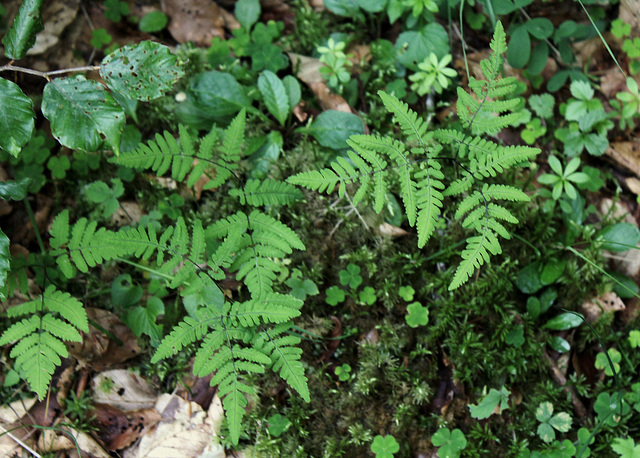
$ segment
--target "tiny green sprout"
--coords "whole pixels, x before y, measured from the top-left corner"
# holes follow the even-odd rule
[[[339,271],[339,280],[342,285],[347,286],[347,285],[352,289],[356,288],[363,282],[363,278],[360,275],[361,270],[360,267],[350,262],[345,271],[344,269]]]
[[[539,118],[534,118],[525,125],[525,129],[521,132],[521,136],[524,141],[529,145],[533,145],[537,138],[541,137],[546,134],[547,130],[546,126],[543,126]]]
[[[633,39],[628,38],[623,41],[622,49],[627,55],[630,59],[634,59],[640,57],[640,37],[636,37]]]
[[[572,421],[571,416],[565,412],[561,412],[553,416],[553,404],[550,402],[542,402],[536,410],[536,419],[542,423],[538,427],[537,433],[540,438],[547,443],[552,442],[555,438],[555,430],[562,432],[567,432],[570,430]]]
[[[429,312],[427,308],[423,306],[418,302],[413,302],[407,306],[407,310],[408,314],[404,317],[406,321],[409,326],[414,328],[428,324],[429,316]]]
[[[327,65],[319,69],[320,73],[328,80],[328,85],[333,88],[341,89],[343,83],[347,83],[351,78],[348,68],[353,64],[348,60],[348,56],[343,52],[347,44],[343,42],[336,43],[333,38],[329,38],[326,46],[320,46],[316,49],[321,55],[319,61]]]
[[[640,458],[640,444],[636,445],[632,438],[615,438],[611,446],[612,450],[618,454],[623,458]]]
[[[398,293],[400,297],[402,297],[405,301],[409,302],[413,300],[415,292],[414,288],[410,286],[401,286],[399,289]]]
[[[612,368],[605,353],[601,352],[596,356],[595,367],[600,370],[604,369],[605,374],[608,376],[613,376],[614,374],[613,369],[615,369],[615,373],[618,373],[620,370],[620,364],[622,357],[621,353],[615,348],[610,348],[607,353],[613,364],[613,368]]]
[[[480,420],[488,418],[495,413],[497,407],[499,412],[509,409],[508,400],[511,393],[507,388],[502,387],[499,391],[492,388],[477,405],[469,405],[470,412],[472,417]]]
[[[292,288],[290,294],[295,297],[301,300],[306,300],[307,296],[311,296],[319,294],[318,286],[311,280],[307,278],[303,278],[299,275],[293,276],[286,281],[286,285]]]
[[[558,200],[564,191],[567,195],[572,200],[577,198],[577,192],[572,182],[578,184],[585,183],[589,180],[589,176],[584,173],[576,171],[580,165],[580,158],[576,157],[569,162],[564,169],[559,159],[553,155],[549,155],[548,162],[554,174],[543,174],[537,179],[540,183],[552,186],[552,196],[554,200]]]
[[[338,377],[340,381],[346,381],[350,379],[352,367],[348,364],[342,364],[342,365],[335,368],[335,373]]]
[[[611,33],[617,38],[622,38],[630,35],[631,31],[631,25],[618,18],[611,23]]]
[[[377,458],[392,458],[394,454],[398,452],[400,448],[398,443],[395,438],[391,435],[383,436],[377,435],[374,439],[370,447],[371,451],[375,454]]]
[[[90,40],[90,44],[96,49],[101,49],[105,46],[111,43],[112,39],[111,35],[107,33],[106,29],[102,28],[99,28],[92,31],[92,37]]]
[[[113,22],[119,22],[123,16],[129,15],[130,11],[128,4],[124,1],[116,0],[105,0],[104,5],[105,10],[104,13],[105,18]]]
[[[640,346],[640,330],[631,330],[628,337],[630,345],[633,348],[639,348]]]
[[[439,447],[438,454],[439,458],[456,458],[460,456],[460,452],[467,447],[467,441],[463,432],[459,429],[455,429],[451,431],[447,428],[441,428],[432,436],[431,441],[434,446]]]
[[[629,92],[620,92],[616,94],[616,100],[612,100],[611,105],[616,109],[612,112],[616,114],[614,115],[620,116],[620,128],[623,129],[634,126],[633,118],[640,113],[640,96],[637,82],[632,77],[628,77],[626,81]]]
[[[359,294],[359,298],[361,302],[367,305],[372,305],[376,302],[377,298],[376,292],[374,288],[369,286],[366,286]]]
[[[417,18],[422,15],[423,10],[429,11],[433,13],[438,13],[438,7],[437,3],[433,0],[403,0],[402,5],[406,8],[411,8],[411,15]]]
[[[274,414],[267,419],[269,433],[274,437],[278,437],[289,428],[292,423],[288,418],[280,414]]]
[[[343,302],[345,299],[345,291],[340,288],[341,287],[336,286],[332,286],[326,290],[326,302],[330,305],[335,306],[339,303]]]
[[[51,175],[53,179],[61,180],[66,177],[66,171],[71,168],[71,164],[68,156],[64,155],[58,156],[51,156],[47,164],[47,168],[51,171]]]
[[[424,61],[418,64],[418,68],[423,71],[417,72],[409,76],[409,80],[414,82],[410,88],[422,96],[428,93],[433,89],[436,93],[442,93],[443,90],[448,88],[451,82],[451,79],[457,76],[457,72],[453,69],[446,66],[453,60],[450,54],[445,55],[440,61],[435,53],[431,53]]]

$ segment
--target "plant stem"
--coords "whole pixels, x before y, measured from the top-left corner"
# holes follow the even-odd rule
[[[87,66],[64,69],[56,70],[55,71],[43,72],[27,68],[12,65],[11,63],[7,64],[7,65],[0,67],[0,72],[7,71],[13,71],[20,72],[42,77],[48,80],[53,76],[68,73],[76,72],[97,71],[100,69],[100,66]]]

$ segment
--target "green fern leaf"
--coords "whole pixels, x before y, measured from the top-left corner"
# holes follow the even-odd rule
[[[185,317],[184,321],[177,325],[169,335],[164,338],[153,356],[151,360],[152,364],[156,363],[179,352],[183,347],[201,339],[207,332],[209,325],[213,323],[214,319],[202,320],[196,320],[190,317]]]
[[[286,205],[289,203],[302,198],[301,192],[296,188],[288,183],[269,179],[261,180],[248,180],[244,189],[233,189],[229,191],[229,195],[237,197],[242,205],[247,204],[253,206],[282,205]]]
[[[402,131],[410,142],[414,141],[419,143],[422,146],[424,142],[423,139],[427,130],[427,124],[412,110],[410,110],[407,104],[398,100],[395,96],[387,94],[383,91],[377,91],[382,100],[384,105],[388,111],[394,115],[395,121],[399,124]]]
[[[496,255],[501,252],[501,248],[496,238],[487,227],[480,235],[467,238],[467,245],[465,249],[462,253],[462,261],[456,270],[454,276],[448,289],[451,291],[456,289],[468,280],[475,270],[480,268],[484,263],[489,262],[489,253]]]

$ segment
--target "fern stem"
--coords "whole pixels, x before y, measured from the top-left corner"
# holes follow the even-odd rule
[[[174,278],[167,274],[162,273],[156,270],[135,262],[122,258],[114,258],[115,261],[125,263],[144,271],[154,274],[167,280],[171,280]]]

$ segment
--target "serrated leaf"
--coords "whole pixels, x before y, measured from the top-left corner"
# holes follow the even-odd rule
[[[25,56],[26,52],[34,45],[37,33],[43,30],[43,26],[41,14],[43,4],[43,0],[27,0],[23,1],[17,14],[15,17],[11,28],[2,41],[5,46],[5,56],[13,60],[18,60]]]
[[[125,121],[124,111],[111,95],[107,93],[98,82],[87,80],[82,75],[74,78],[62,78],[53,80],[45,85],[42,104],[42,111],[44,115],[50,122],[53,135],[64,145],[72,149],[78,149],[91,152],[96,151],[101,147],[104,141],[118,154],[121,136]]]
[[[286,75],[282,81],[285,87],[289,101],[289,105],[292,110],[301,100],[301,88],[300,84],[296,78],[291,75]]]
[[[261,8],[259,0],[237,0],[234,11],[236,18],[241,25],[246,29],[250,29],[253,24],[258,21],[261,13]]]
[[[478,419],[485,419],[491,416],[498,406],[500,411],[508,409],[508,400],[510,393],[510,391],[503,387],[500,391],[493,389],[486,395],[478,405],[470,405],[469,407],[472,417]]]
[[[100,73],[109,88],[129,99],[148,101],[162,96],[184,75],[184,71],[177,57],[171,53],[168,47],[151,41],[144,41],[135,45],[123,47],[106,56],[103,60],[100,67]]]
[[[33,104],[30,98],[28,98],[16,84],[4,78],[0,78],[0,148],[17,157],[23,147],[31,138],[34,128],[34,119]]]
[[[264,70],[258,78],[257,84],[266,106],[269,111],[278,121],[283,127],[290,112],[289,98],[285,87],[282,81],[278,78],[276,74],[268,70]]]

